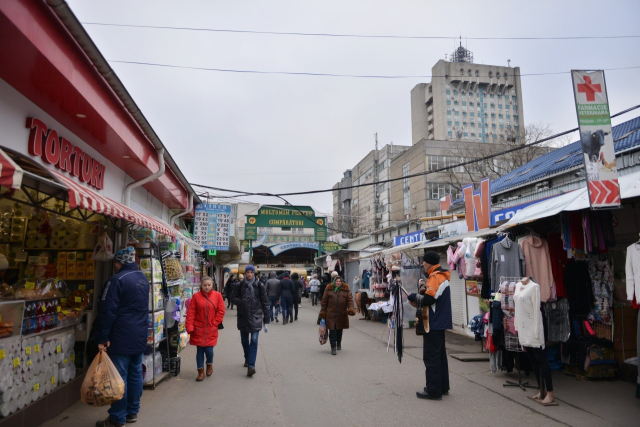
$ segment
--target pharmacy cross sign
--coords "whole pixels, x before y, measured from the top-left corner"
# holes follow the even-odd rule
[[[578,92],[581,93],[585,93],[587,101],[595,101],[595,92],[602,92],[601,84],[592,84],[591,78],[588,76],[584,76],[584,82],[586,83],[581,84],[577,84]]]

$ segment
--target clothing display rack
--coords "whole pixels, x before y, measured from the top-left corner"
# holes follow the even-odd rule
[[[523,347],[521,346],[517,335],[511,333],[505,330],[504,335],[504,339],[505,341],[504,346],[506,350],[517,353],[516,354],[518,377],[518,383],[512,381],[506,380],[502,387],[519,387],[524,391],[528,388],[538,388],[535,386],[531,385],[527,382],[522,383],[521,366],[521,355],[524,351]],[[509,293],[508,290],[508,283],[514,282],[516,283],[522,280],[522,277],[500,277],[500,284],[506,283],[505,290],[508,292],[502,293],[502,298],[513,298],[514,293]],[[515,312],[515,308],[508,308],[503,305],[502,310],[506,316],[513,316]]]

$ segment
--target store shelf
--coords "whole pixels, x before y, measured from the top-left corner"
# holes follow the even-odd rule
[[[167,338],[165,335],[165,337],[159,340],[155,341],[152,343],[147,342],[146,346],[154,346],[154,347],[159,344],[168,339]]]
[[[72,327],[74,327],[78,324],[81,323],[82,316],[80,316],[78,321],[62,326],[57,326],[57,327],[45,330],[39,332],[21,336],[24,338],[29,338],[49,333],[51,332],[60,330]]]
[[[158,312],[163,311],[166,309],[163,307],[161,308],[160,308],[153,310],[149,310],[149,313],[154,313]]]
[[[142,384],[145,387],[154,389],[160,382],[170,377],[170,372],[162,372],[156,377],[154,377],[154,380],[150,382]]]
[[[89,252],[93,252],[93,249],[88,249],[66,248],[31,248],[23,247],[22,250],[31,251],[44,251],[65,252],[75,252],[80,251]]]

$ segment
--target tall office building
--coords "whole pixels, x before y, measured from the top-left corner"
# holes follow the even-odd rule
[[[412,136],[412,145],[422,140],[457,140],[489,143],[499,141],[499,138],[518,138],[524,131],[520,71],[520,67],[506,67],[473,63],[473,54],[461,45],[451,55],[449,60],[440,60],[432,67],[432,83],[422,83],[415,86],[411,92]]]

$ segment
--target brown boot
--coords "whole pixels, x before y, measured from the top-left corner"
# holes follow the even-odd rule
[[[212,364],[206,364],[206,376],[208,377],[212,375],[213,369]]]
[[[205,375],[204,374],[204,368],[198,368],[198,375],[196,379],[197,382],[199,382],[203,381]]]

